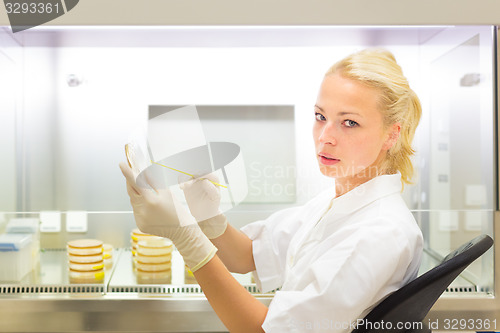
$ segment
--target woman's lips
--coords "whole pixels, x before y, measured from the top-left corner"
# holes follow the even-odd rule
[[[320,153],[319,155],[318,153],[319,159],[321,164],[331,166],[329,165],[334,165],[341,161],[340,160],[335,158],[328,154],[326,154]]]

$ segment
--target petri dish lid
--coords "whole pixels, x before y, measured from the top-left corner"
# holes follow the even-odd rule
[[[4,252],[9,251],[18,251],[23,248],[32,243],[32,234],[2,234],[0,237],[0,251]]]
[[[145,233],[141,231],[137,228],[136,228],[132,230],[131,235],[147,236],[153,236],[153,235]]]
[[[94,239],[77,239],[79,240],[75,240],[69,241],[67,243],[68,247],[75,248],[91,248],[102,247],[103,243],[102,241]]]
[[[171,247],[173,244],[171,240],[167,238],[156,237],[151,239],[143,240],[139,241],[138,244],[139,247],[150,248],[160,248]]]
[[[139,268],[137,268],[137,272],[143,274],[148,274],[152,275],[161,274],[171,274],[171,268],[165,269],[166,270],[154,271],[146,271]]]
[[[93,263],[102,261],[104,257],[102,254],[79,255],[72,254],[68,254],[68,259],[70,262],[79,263]]]
[[[132,241],[137,241],[143,239],[147,239],[151,237],[159,237],[154,235],[141,232],[140,230],[136,228],[131,231],[130,236]]]
[[[84,272],[93,272],[101,270],[104,268],[104,262],[102,259],[100,262],[94,263],[79,263],[69,262],[69,268],[71,271]]]

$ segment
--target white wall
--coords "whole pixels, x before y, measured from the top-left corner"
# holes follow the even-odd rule
[[[16,155],[16,95],[18,87],[16,84],[19,76],[16,70],[16,64],[14,60],[9,57],[4,53],[0,52],[0,73],[3,73],[0,77],[0,90],[3,96],[0,99],[0,142],[4,142],[0,147],[0,164],[2,167],[0,174],[0,181],[1,185],[0,196],[0,209],[8,211],[16,211],[16,205],[17,188]]]
[[[303,202],[332,182],[319,174],[315,160],[311,132],[315,99],[323,74],[329,66],[358,47],[207,48],[116,48],[70,47],[57,49],[57,88],[58,110],[57,122],[59,149],[57,156],[57,182],[58,204],[62,209],[115,210],[129,209],[122,178],[117,166],[124,158],[123,147],[131,130],[139,124],[146,124],[148,105],[223,104],[291,104],[296,106],[296,147],[282,147],[296,150],[297,170],[298,202]],[[410,79],[415,82],[418,77],[418,57],[414,47],[396,47],[392,49],[400,59]],[[84,83],[78,87],[68,87],[65,80],[70,73],[84,78]],[[248,133],[248,140],[258,133]]]
[[[18,145],[22,147],[22,165],[18,165],[18,170],[23,173],[25,181],[23,192],[23,204],[18,210],[25,211],[32,211],[57,209],[55,183],[57,175],[57,152],[58,142],[55,134],[59,125],[56,119],[57,110],[54,73],[56,69],[56,63],[57,59],[55,49],[46,47],[40,47],[32,50],[24,50],[24,70],[23,101],[22,111],[18,113],[22,126],[19,127],[21,132],[19,136]]]

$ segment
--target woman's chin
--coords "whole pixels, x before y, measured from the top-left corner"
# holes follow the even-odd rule
[[[332,178],[337,178],[340,176],[338,171],[337,168],[327,167],[329,166],[320,165],[319,167],[320,171],[324,176]]]

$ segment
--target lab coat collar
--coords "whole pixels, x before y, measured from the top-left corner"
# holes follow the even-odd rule
[[[288,269],[306,252],[303,247],[310,241],[315,241],[321,239],[326,227],[333,224],[347,216],[383,197],[391,195],[400,192],[402,187],[400,174],[378,176],[372,179],[339,197],[332,199],[332,195],[331,190],[324,191],[319,197],[320,201],[324,206],[324,210],[314,211],[314,214],[310,220],[311,222],[304,225],[295,235],[291,242],[287,255]],[[295,277],[291,276],[287,273],[289,281],[294,281]],[[325,206],[331,203],[330,208]]]
[[[341,196],[333,199],[332,205],[330,211],[335,214],[345,215],[353,212],[381,198],[401,191],[402,187],[401,176],[398,172],[397,174],[378,176],[362,184]]]

